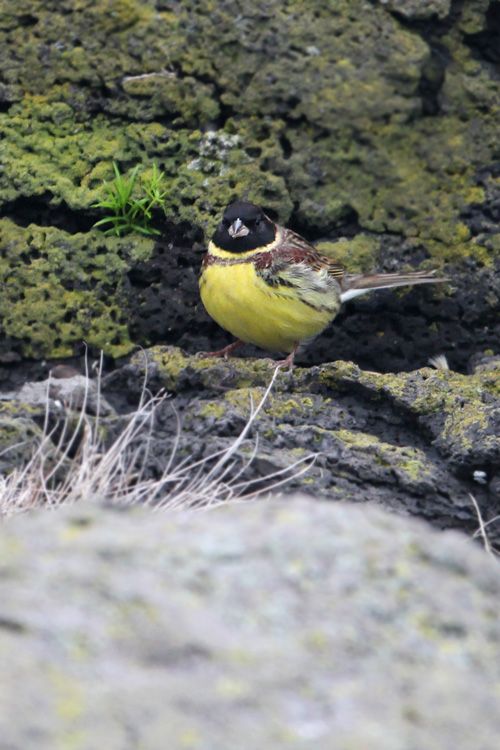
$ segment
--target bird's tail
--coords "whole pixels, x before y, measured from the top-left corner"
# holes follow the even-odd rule
[[[435,277],[436,271],[423,271],[404,274],[397,273],[379,274],[345,274],[341,282],[341,301],[344,302],[373,290],[378,289],[429,283],[436,283],[449,281],[448,277]]]

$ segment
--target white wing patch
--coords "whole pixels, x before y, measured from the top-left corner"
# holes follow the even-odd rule
[[[381,287],[376,287],[369,289],[350,289],[346,291],[340,293],[340,299],[342,303],[343,303],[352,299],[358,296],[369,293],[375,289],[390,288],[387,286],[379,286]]]

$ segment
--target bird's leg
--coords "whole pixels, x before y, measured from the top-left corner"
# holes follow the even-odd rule
[[[245,342],[241,340],[238,340],[220,350],[213,352],[199,352],[198,356],[206,358],[211,357],[222,357],[227,358],[231,355],[234,350],[244,344]]]
[[[290,354],[283,360],[275,362],[275,368],[280,369],[288,367],[290,373],[294,367],[294,358],[300,344],[297,342],[294,346]]]

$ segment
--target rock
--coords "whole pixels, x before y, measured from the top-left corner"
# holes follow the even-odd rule
[[[446,18],[450,12],[451,4],[451,0],[378,0],[382,6],[393,12],[400,14],[405,18],[411,20],[421,20],[436,17],[440,20]]]
[[[373,502],[403,513],[421,516],[440,527],[461,528],[472,534],[478,525],[477,516],[469,494],[474,493],[486,520],[493,519],[499,512],[497,485],[500,462],[500,394],[495,362],[479,366],[474,374],[465,376],[452,371],[426,368],[412,373],[386,374],[363,371],[352,363],[338,362],[308,369],[296,368],[292,374],[279,373],[257,419],[236,452],[238,469],[247,464],[243,477],[253,483],[244,491],[263,489],[273,473],[287,479],[287,492],[298,488],[327,499]],[[192,357],[173,347],[157,347],[135,355],[131,363],[109,375],[105,382],[109,399],[114,391],[138,395],[145,377],[153,393],[163,388],[176,396],[162,406],[152,457],[155,467],[166,465],[176,444],[179,458],[192,461],[206,460],[205,470],[210,466],[209,456],[229,448],[243,431],[252,411],[263,399],[274,372],[270,362],[244,359],[215,360]],[[494,523],[490,528],[493,539],[499,535]]]
[[[103,392],[82,376],[30,383],[14,394],[4,394],[0,426],[3,445],[0,468],[4,473],[27,465],[37,445],[43,441],[48,461],[70,442],[74,468],[66,460],[63,471],[73,471],[74,485],[82,459],[92,460],[92,474],[98,475],[98,465],[108,466],[111,456],[102,454],[119,438],[120,449],[112,463],[127,466],[129,474],[154,483],[164,476],[164,492],[175,486],[186,493],[182,502],[200,504],[225,501],[235,495],[261,494],[278,483],[287,494],[300,490],[331,501],[373,503],[398,512],[424,518],[439,528],[459,528],[473,535],[479,524],[471,493],[477,502],[484,521],[493,521],[499,514],[500,456],[500,393],[498,383],[498,357],[478,358],[474,372],[465,376],[451,370],[426,368],[412,373],[386,374],[364,371],[352,363],[338,362],[276,374],[270,361],[233,358],[222,360],[193,357],[174,347],[155,347],[134,355],[130,363],[103,377]],[[91,455],[78,449],[86,424],[95,443]],[[500,524],[493,522],[488,527],[491,542],[498,544]],[[116,493],[100,481],[101,491],[116,503]],[[157,398],[136,417],[136,406],[146,403],[151,394]]]
[[[44,415],[43,411],[22,403],[7,401],[0,403],[0,481],[4,480],[3,476],[16,468],[21,470],[29,463],[37,446],[44,441],[43,421]],[[1,497],[1,514],[11,511],[5,497]],[[55,453],[54,447],[50,441],[47,444],[47,458],[49,462]],[[4,493],[0,489],[0,494]]]
[[[0,89],[0,205],[0,321],[0,376],[27,359],[79,357],[86,346],[115,359],[134,351],[136,345],[179,344],[192,351],[227,344],[226,336],[205,314],[199,302],[197,276],[203,248],[227,202],[247,196],[311,240],[332,246],[350,270],[393,270],[411,267],[447,269],[457,288],[378,294],[347,306],[341,318],[317,340],[303,361],[308,364],[351,358],[365,369],[392,371],[417,369],[432,355],[446,353],[452,367],[464,372],[471,355],[493,349],[499,339],[499,280],[497,120],[499,85],[490,68],[498,63],[495,3],[467,1],[458,9],[447,0],[343,0],[306,7],[299,1],[270,0],[264,5],[222,0],[215,7],[183,1],[104,0],[98,4],[64,0],[64,7],[35,0],[0,0],[0,64],[6,75]],[[100,203],[109,199],[106,184],[114,180],[113,161],[127,180],[138,167],[132,199],[143,201],[155,165],[162,174],[163,209],[153,210],[151,223],[158,236],[107,237],[92,225],[110,214]]]
[[[498,598],[500,586],[497,566],[480,549],[455,532],[436,533],[418,521],[402,519],[373,507],[315,502],[309,498],[267,499],[261,502],[234,505],[196,514],[154,514],[140,507],[123,513],[89,504],[14,518],[0,527],[1,596],[0,645],[2,656],[0,727],[3,748],[48,750],[76,744],[83,749],[136,747],[209,750],[338,747],[402,750],[412,747],[488,750],[495,747],[500,730],[497,689],[500,679]]]
[[[82,375],[71,375],[73,368],[67,368],[66,377],[26,383],[15,392],[0,393],[0,515],[9,514],[18,504],[23,507],[30,506],[38,492],[42,493],[42,478],[50,486],[48,476],[52,474],[55,464],[61,463],[55,475],[62,481],[71,467],[71,461],[82,438],[85,426],[92,424],[92,429],[100,435],[101,440],[112,441],[123,428],[114,409],[103,396],[98,382]],[[9,481],[4,478],[16,471],[21,476],[24,469],[31,464],[33,485],[26,477],[19,482],[17,500],[13,501],[2,482]]]
[[[101,393],[100,386],[98,382],[80,374],[74,374],[61,378],[51,378],[47,380],[36,382],[26,382],[18,391],[0,394],[0,401],[12,400],[21,402],[32,407],[47,407],[49,411],[61,406],[70,411],[82,411],[95,415],[99,414],[106,416],[115,413],[114,409],[109,405]]]

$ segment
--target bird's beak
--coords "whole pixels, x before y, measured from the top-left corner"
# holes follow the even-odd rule
[[[249,230],[247,226],[238,218],[231,225],[228,230],[229,235],[233,238],[243,237],[249,234]]]

